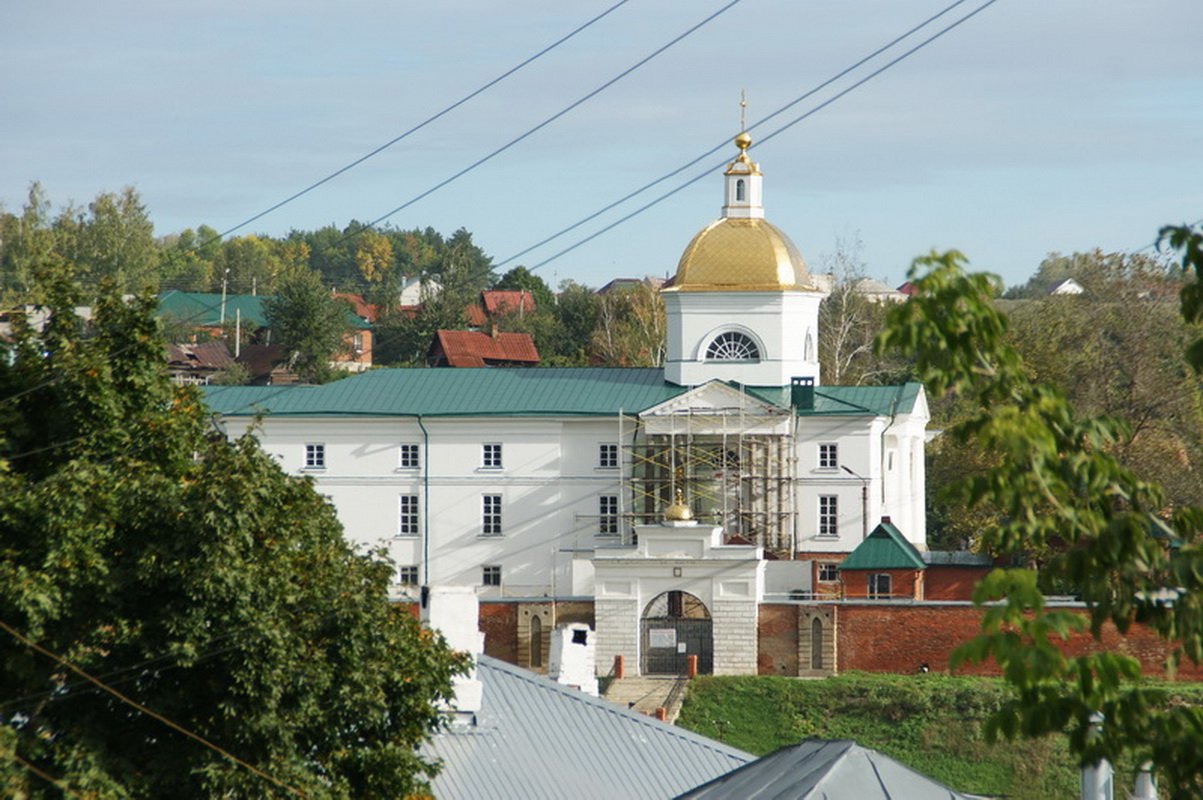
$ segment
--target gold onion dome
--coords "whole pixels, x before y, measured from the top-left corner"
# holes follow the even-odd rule
[[[782,231],[764,219],[724,217],[711,223],[694,237],[681,256],[670,290],[681,291],[756,291],[811,290],[815,287],[799,250]]]
[[[680,522],[693,520],[693,515],[691,509],[684,503],[682,489],[677,489],[675,495],[674,503],[667,508],[664,513],[664,519],[668,522]]]

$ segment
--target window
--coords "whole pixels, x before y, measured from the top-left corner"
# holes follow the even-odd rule
[[[838,567],[836,563],[830,562],[821,562],[818,566],[818,580],[821,582],[834,582],[838,580]]]
[[[736,181],[736,201],[741,202],[745,201],[745,182],[742,178]]]
[[[500,469],[502,466],[502,445],[497,443],[483,445],[482,462],[482,467],[488,469]]]
[[[823,536],[838,536],[838,495],[820,495],[819,503],[818,535]]]
[[[599,445],[599,460],[598,464],[599,468],[613,469],[618,467],[618,444],[606,444],[604,443]]]
[[[500,565],[484,565],[482,568],[482,586],[501,586],[501,569]]]
[[[601,495],[599,499],[599,533],[606,535],[614,535],[619,533],[618,502],[618,497],[614,495]]]
[[[838,466],[838,446],[834,443],[819,444],[818,459],[818,465],[820,469],[836,469]]]
[[[398,467],[402,469],[415,469],[420,466],[419,459],[419,445],[406,443],[399,445],[398,458]]]
[[[399,520],[398,535],[405,536],[413,536],[419,534],[418,509],[418,495],[400,495],[399,500]]]
[[[872,574],[868,575],[868,595],[869,599],[887,599],[891,597],[891,575],[883,573],[881,574]]]
[[[502,534],[501,511],[501,495],[483,495],[482,535],[493,536]]]
[[[358,355],[363,353],[364,349],[364,341],[362,333],[354,333],[352,339],[354,352]]]
[[[305,444],[305,469],[323,469],[326,467],[325,456],[325,445],[321,443]]]
[[[754,341],[746,335],[738,332],[725,332],[717,336],[707,348],[705,358],[709,361],[755,361],[760,359],[759,349]]]
[[[398,583],[403,586],[416,586],[418,583],[418,567],[414,565],[399,566],[398,575]]]

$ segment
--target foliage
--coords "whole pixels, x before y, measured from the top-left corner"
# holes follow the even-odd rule
[[[414,749],[440,718],[433,706],[450,693],[450,676],[462,663],[385,598],[392,566],[349,549],[333,511],[306,481],[286,476],[249,436],[232,443],[213,432],[195,390],[173,387],[165,376],[152,296],[125,302],[111,288],[103,294],[89,332],[71,310],[77,302],[65,266],[45,288],[52,317],[42,334],[19,322],[0,372],[0,620],[154,711],[309,797],[401,796],[420,790],[428,770]],[[65,794],[22,766],[18,758],[65,785],[72,796],[119,798],[274,796],[290,793],[94,687],[53,661],[0,632],[8,640],[0,652],[0,784],[6,796],[59,797]]]
[[[1140,479],[1115,456],[1115,449],[1132,430],[1125,422],[1107,416],[1081,417],[1060,390],[1032,380],[1019,354],[1007,340],[1007,323],[990,300],[996,281],[987,275],[965,275],[962,256],[954,251],[916,259],[911,276],[918,294],[891,311],[881,345],[898,347],[915,359],[917,373],[935,397],[954,392],[971,404],[972,411],[945,434],[964,440],[974,439],[997,459],[989,469],[949,487],[968,505],[989,507],[1000,515],[998,523],[981,531],[984,544],[991,551],[1021,555],[1040,549],[1049,552],[1039,572],[1023,568],[996,570],[975,590],[975,601],[985,608],[981,635],[958,651],[956,663],[994,658],[1016,693],[991,720],[988,733],[1007,737],[1065,732],[1072,751],[1084,764],[1126,756],[1154,762],[1163,784],[1180,797],[1197,796],[1203,775],[1203,710],[1165,703],[1165,691],[1141,681],[1139,662],[1131,656],[1104,650],[1071,658],[1056,645],[1082,624],[1098,639],[1112,626],[1122,635],[1134,622],[1147,625],[1168,643],[1171,669],[1181,658],[1203,661],[1203,561],[1195,538],[1203,519],[1200,509],[1177,508],[1163,519],[1164,499],[1160,487]],[[1045,605],[1042,589],[1070,585],[1086,605],[1088,619]],[[1107,720],[1101,731],[1093,732],[1092,719],[1099,713]]]
[[[542,279],[521,265],[512,269],[502,276],[494,288],[501,290],[524,291],[530,293],[534,301],[536,309],[549,309],[555,305],[555,298],[551,290]]]
[[[344,338],[350,330],[349,310],[345,304],[331,295],[322,285],[320,275],[306,268],[300,268],[292,271],[278,282],[274,296],[265,299],[263,303],[265,317],[276,341],[285,347],[289,354],[289,367],[306,381],[320,384],[333,378],[330,361],[344,346]]]
[[[1135,287],[1137,293],[1148,295],[1172,294],[1180,275],[1179,271],[1155,257],[1125,253],[1105,253],[1097,248],[1087,253],[1076,252],[1069,255],[1050,253],[1041,263],[1036,272],[1024,285],[1009,288],[1004,296],[1008,299],[1028,299],[1046,296],[1055,285],[1066,279],[1072,279],[1082,286],[1087,296],[1097,299],[1120,299]]]
[[[645,280],[633,287],[616,289],[600,297],[597,312],[597,323],[591,337],[589,350],[591,361],[602,366],[659,366],[663,363],[666,343],[666,326],[664,304],[658,289],[649,281]]]
[[[775,677],[701,677],[691,682],[677,725],[759,755],[794,744],[807,737],[855,739],[860,745],[877,749],[924,774],[964,793],[1028,800],[1076,796],[1078,777],[1075,761],[1062,738],[1046,737],[1008,742],[988,742],[982,732],[983,722],[1007,702],[1009,688],[999,679],[932,674],[890,675],[847,673],[819,681]],[[1203,686],[1174,686],[1177,701],[1203,702]],[[1132,761],[1117,765],[1123,774],[1131,771]]]

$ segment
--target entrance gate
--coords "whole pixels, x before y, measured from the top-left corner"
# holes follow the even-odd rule
[[[680,591],[670,591],[657,596],[646,608],[641,624],[642,674],[680,674],[685,673],[688,655],[696,655],[699,674],[710,674],[713,670],[713,622],[703,602],[693,595]]]

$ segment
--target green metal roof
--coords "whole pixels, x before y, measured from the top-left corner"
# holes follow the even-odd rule
[[[222,295],[218,293],[187,292],[172,290],[161,294],[159,301],[159,311],[161,316],[170,316],[197,326],[215,326],[221,324]],[[225,301],[225,322],[231,322],[240,315],[242,324],[264,328],[267,324],[262,302],[266,298],[256,295],[228,294]],[[348,323],[353,329],[364,330],[370,329],[370,325],[352,311],[348,305],[345,315]]]
[[[814,388],[815,400],[813,409],[798,409],[799,416],[826,415],[859,415],[888,416],[897,413],[907,413],[913,409],[922,387],[920,383],[909,382],[899,385],[873,386],[819,386]],[[752,387],[744,387],[747,392],[767,402],[784,407],[790,404],[790,387]]]
[[[211,410],[226,416],[252,416],[258,413],[298,416],[544,416],[566,415],[605,416],[620,412],[637,413],[687,392],[688,388],[665,382],[661,368],[398,368],[373,370],[321,386],[245,387],[205,387],[204,393]],[[917,395],[918,383],[899,387],[823,387],[816,392],[816,411],[799,413],[882,415],[910,410]],[[788,395],[776,390],[748,389],[749,393],[769,402]]]
[[[883,521],[870,533],[868,537],[849,554],[839,566],[839,570],[886,569],[924,569],[926,564],[920,552],[891,523]]]

